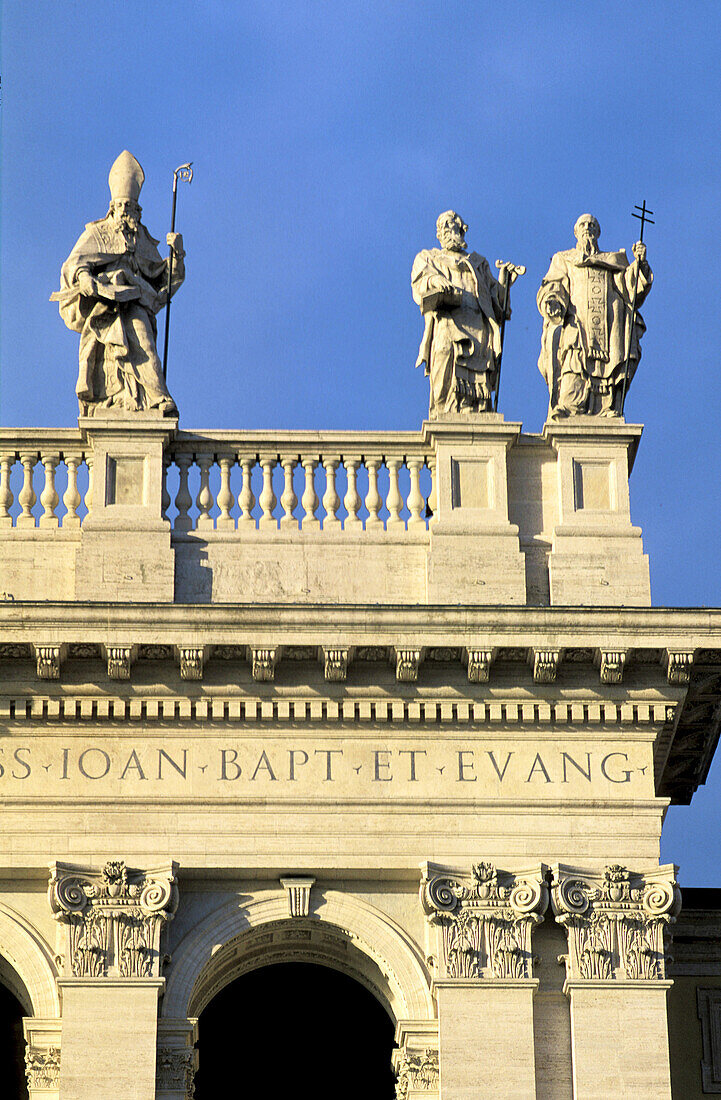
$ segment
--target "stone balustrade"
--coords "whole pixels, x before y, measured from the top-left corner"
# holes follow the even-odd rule
[[[93,453],[77,429],[0,429],[0,529],[15,528],[19,530],[30,528],[77,530],[91,508]]]
[[[166,474],[163,513],[171,518],[174,532],[234,531],[239,535],[255,531],[374,531],[425,528],[433,508],[433,452],[418,432],[356,433],[299,431],[283,433],[178,432],[165,454]]]

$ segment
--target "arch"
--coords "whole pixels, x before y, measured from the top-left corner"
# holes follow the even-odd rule
[[[218,991],[241,973],[268,962],[273,929],[292,933],[298,937],[283,944],[284,958],[301,960],[309,957],[350,974],[373,991],[384,1004],[393,1019],[434,1020],[435,1012],[428,973],[419,949],[403,929],[379,909],[361,900],[333,890],[316,891],[308,918],[289,917],[286,892],[263,892],[245,904],[236,899],[218,908],[184,937],[174,951],[161,1015],[172,1018],[195,1017]],[[325,927],[356,952],[353,959],[346,951],[334,950],[331,940],[315,943],[312,956],[301,935]],[[248,935],[262,928],[267,934],[265,944],[261,935]]]
[[[29,1016],[51,1018],[60,1016],[60,1005],[57,984],[58,973],[53,954],[48,944],[31,923],[10,907],[0,901],[0,954],[12,967],[20,979],[24,989],[14,991]]]

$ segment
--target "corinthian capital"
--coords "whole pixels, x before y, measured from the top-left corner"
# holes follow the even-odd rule
[[[54,917],[66,929],[63,959],[65,972],[76,977],[160,977],[162,966],[160,936],[165,923],[173,917],[178,904],[177,866],[174,862],[159,870],[143,871],[128,868],[123,861],[108,861],[101,872],[58,862],[51,864],[48,898]]]
[[[566,928],[569,952],[564,958],[568,978],[574,980],[652,980],[665,978],[665,940],[680,908],[680,892],[675,879],[675,865],[668,865],[644,874],[632,872],[620,865],[609,865],[601,872],[588,872],[564,865],[552,867],[553,879],[551,902],[557,921]]]
[[[534,926],[542,921],[548,902],[545,865],[539,864],[528,870],[513,872],[498,870],[491,862],[474,864],[470,873],[457,872],[431,863],[424,864],[421,886],[421,903],[426,914],[433,943],[431,952],[442,978],[532,978],[531,932]]]

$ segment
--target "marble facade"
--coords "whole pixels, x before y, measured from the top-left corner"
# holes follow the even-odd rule
[[[659,866],[659,839],[667,805],[688,802],[707,774],[721,721],[721,611],[653,608],[641,532],[631,522],[628,479],[642,428],[617,420],[572,416],[534,436],[496,414],[446,416],[413,433],[199,433],[179,431],[173,417],[142,413],[81,419],[77,431],[0,430],[0,668],[0,798],[2,802],[0,976],[24,1005],[29,1096],[65,1100],[186,1100],[194,1094],[196,1019],[221,988],[247,969],[282,960],[325,961],[371,988],[396,1023],[397,1096],[415,1099],[669,1097],[702,1095],[691,1081],[715,1080],[713,1041],[721,1004],[712,971],[699,995],[699,1060],[685,1079],[667,1038],[676,977],[668,958],[674,928],[684,920],[674,865]]]

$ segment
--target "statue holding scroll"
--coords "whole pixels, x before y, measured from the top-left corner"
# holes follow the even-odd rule
[[[601,252],[598,246],[601,226],[591,214],[583,214],[575,224],[576,247],[555,254],[537,295],[538,308],[544,319],[541,354],[538,363],[549,389],[550,400],[549,415],[553,418],[587,414],[609,417],[621,417],[625,391],[634,375],[641,355],[640,342],[645,326],[635,307],[642,304],[652,285],[653,275],[646,259],[646,246],[640,241],[633,246],[634,260],[629,264],[625,251]]]
[[[91,415],[99,409],[118,408],[131,412],[150,408],[171,416],[178,412],[168,391],[156,346],[156,314],[168,302],[168,260],[160,257],[157,244],[140,221],[142,209],[137,202],[145,176],[139,162],[126,150],[115,160],[109,175],[111,202],[106,217],[88,224],[61,271],[61,289],[50,297],[59,303],[60,314],[68,328],[80,333],[80,370],[76,388],[81,414]],[[184,254],[181,234],[169,233],[167,239],[173,258],[170,297],[184,281]]]
[[[413,296],[424,317],[425,327],[416,366],[424,365],[430,380],[430,402],[429,417],[433,419],[453,412],[484,412],[493,410],[493,396],[498,384],[498,369],[502,348],[503,319],[510,316],[507,289],[525,268],[499,262],[500,278],[495,279],[487,259],[475,252],[468,253],[465,238],[468,227],[457,213],[448,210],[437,218],[437,236],[441,247],[421,251],[415,258],[411,276]]]

